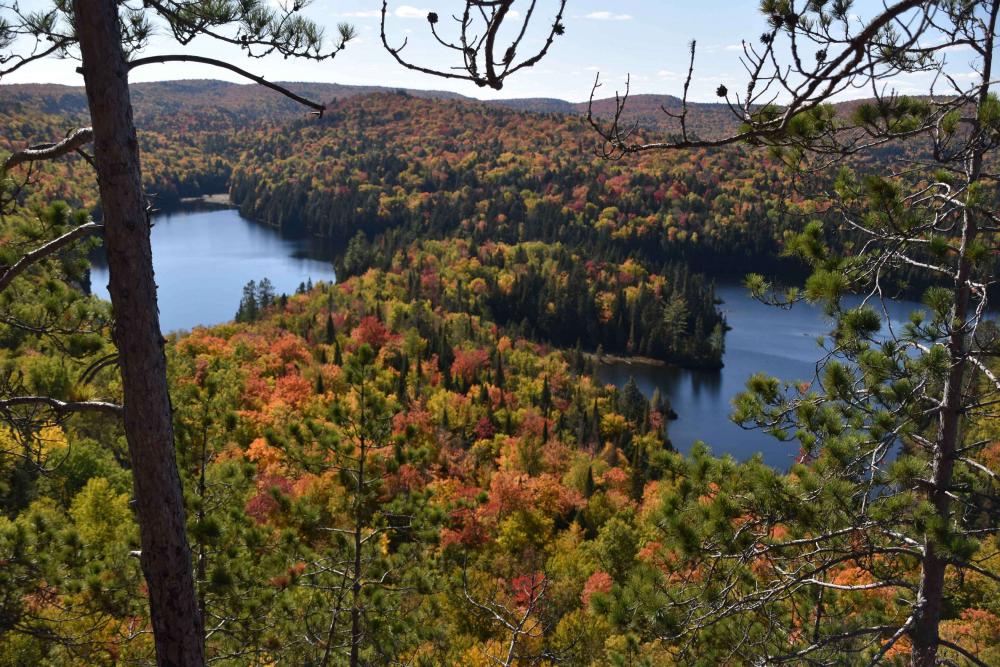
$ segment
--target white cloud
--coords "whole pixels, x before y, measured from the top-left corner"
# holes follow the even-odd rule
[[[592,20],[619,21],[630,20],[634,17],[628,14],[619,14],[608,11],[596,11],[584,15],[583,18]]]
[[[427,15],[430,13],[430,9],[423,9],[407,5],[401,5],[394,12],[396,17],[411,19],[422,18],[426,19]]]
[[[359,11],[346,12],[339,14],[340,17],[349,18],[371,18],[380,16],[381,12],[377,10],[365,10]]]

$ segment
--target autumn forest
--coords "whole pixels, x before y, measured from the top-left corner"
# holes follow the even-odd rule
[[[417,63],[385,33],[392,2],[382,6],[382,43],[395,63],[427,83],[413,88],[266,81],[249,72],[258,57],[329,61],[358,38],[351,24],[318,26],[301,15],[308,3],[75,0],[32,12],[0,2],[0,78],[54,55],[74,58],[85,86],[3,82],[0,99],[0,665],[572,665],[1000,665],[1000,331],[994,321],[1000,260],[1000,101],[996,89],[998,0],[897,0],[859,9],[850,1],[763,0],[758,15],[766,32],[744,43],[745,85],[719,86],[711,101],[688,99],[697,58],[673,95],[599,94],[580,104],[540,98],[481,100],[470,95],[509,85],[573,37],[572,0],[464,0],[454,17],[423,9],[418,22],[456,66]],[[716,286],[734,283],[773,311],[812,307],[823,322],[811,377],[774,377],[766,366],[741,379],[746,389],[715,417],[768,435],[790,466],[728,455],[735,443],[672,441],[677,410],[668,392],[598,379],[602,363],[720,373],[732,327]],[[166,334],[156,293],[172,276],[154,269],[150,230],[165,213],[223,206],[270,233],[322,246],[337,277],[277,290],[266,274],[245,285],[222,324]],[[188,63],[196,35],[244,51],[240,66],[196,56],[252,82],[191,79],[128,84],[129,70],[172,58],[144,53],[155,26]],[[107,264],[109,301],[95,296],[92,263]],[[935,84],[905,96],[892,86],[923,75]],[[945,53],[970,53],[972,72],[955,73]],[[919,303],[900,322],[889,309],[900,298]],[[428,89],[457,80],[469,95]]]

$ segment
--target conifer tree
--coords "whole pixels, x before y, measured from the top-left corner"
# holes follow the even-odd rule
[[[325,343],[329,345],[334,344],[336,337],[336,331],[332,316],[333,315],[328,313],[327,316],[325,326]]]
[[[294,613],[302,615],[309,627],[324,629],[309,638],[314,647],[307,660],[315,664],[369,664],[390,662],[404,650],[404,602],[400,596],[404,578],[417,575],[407,562],[415,545],[411,515],[383,505],[384,479],[399,466],[398,457],[406,454],[391,439],[391,420],[395,407],[381,387],[373,350],[365,344],[348,357],[345,372],[350,392],[331,402],[330,415],[333,429],[311,422],[292,430],[293,437],[284,445],[288,454],[310,473],[335,476],[341,489],[336,513],[325,514],[320,520],[322,538],[308,545],[296,546],[290,557],[310,562],[301,585],[314,593],[302,599],[303,606]],[[387,549],[388,543],[401,543],[401,548]]]
[[[972,427],[1000,397],[995,360],[1000,342],[986,321],[995,280],[998,225],[996,159],[1000,122],[996,66],[998,0],[899,0],[883,3],[870,18],[856,17],[854,3],[768,0],[760,4],[769,26],[756,44],[742,44],[749,81],[738,90],[721,84],[717,92],[741,124],[736,133],[704,138],[692,132],[686,94],[695,70],[694,42],[681,111],[669,114],[674,132],[659,141],[643,142],[620,123],[628,95],[623,96],[610,122],[589,114],[608,157],[742,143],[765,147],[793,173],[829,189],[815,218],[786,240],[788,251],[812,270],[803,288],[784,289],[755,274],[746,280],[752,294],[785,307],[803,299],[821,305],[833,321],[816,375],[802,384],[755,375],[736,404],[735,420],[800,447],[799,463],[787,477],[755,460],[741,467],[729,461],[711,462],[700,448],[681,475],[697,482],[664,501],[664,521],[675,547],[689,557],[681,567],[712,573],[666,595],[663,632],[688,651],[714,644],[747,662],[821,662],[847,659],[877,664],[908,642],[911,664],[926,667],[959,659],[981,664],[973,649],[941,636],[941,626],[958,594],[955,584],[966,571],[1000,582],[1000,578],[978,564],[995,557],[996,514],[981,501],[995,498],[997,474],[979,454],[988,441],[978,440]],[[921,290],[924,307],[901,325],[889,323],[884,301],[906,288]],[[895,87],[902,78],[922,74],[937,83],[922,96],[903,96]],[[839,111],[831,103],[842,91],[869,90],[875,97]],[[867,614],[853,611],[858,596],[877,592],[892,604]],[[955,48],[969,48],[972,69],[958,77],[945,55]],[[877,153],[887,161],[875,169],[857,157]],[[914,152],[908,158],[890,150],[904,147]]]
[[[323,60],[334,57],[355,34],[347,24],[339,27],[339,40],[329,52],[323,48],[322,32],[315,24],[296,15],[304,3],[279,10],[259,2],[198,3],[154,0],[134,9],[109,0],[80,0],[30,12],[11,2],[0,6],[0,78],[46,57],[72,55],[80,58],[92,126],[72,130],[64,140],[16,152],[4,162],[4,175],[20,165],[59,158],[94,143],[93,164],[101,195],[102,224],[84,223],[24,255],[17,270],[59,251],[81,238],[100,233],[106,249],[110,276],[109,288],[115,319],[114,332],[124,396],[122,415],[131,459],[142,546],[140,559],[147,580],[158,663],[166,665],[203,665],[203,628],[195,596],[182,495],[175,457],[171,412],[150,245],[150,208],[143,193],[139,151],[128,84],[128,73],[139,67],[168,62],[196,62],[217,66],[247,77],[322,112],[323,106],[254,75],[230,63],[186,53],[141,57],[155,24],[162,25],[184,46],[199,34],[237,46],[253,57],[269,53]],[[5,277],[15,277],[6,267]]]
[[[96,171],[101,200],[102,222],[83,221],[0,268],[0,292],[29,267],[90,236],[102,235],[108,258],[115,341],[123,394],[123,406],[103,401],[63,401],[51,396],[20,395],[5,399],[2,407],[41,406],[61,418],[71,413],[94,411],[122,417],[129,451],[141,543],[140,558],[146,580],[158,663],[164,665],[204,665],[204,628],[196,597],[180,479],[177,466],[163,339],[160,329],[150,241],[151,209],[143,191],[139,148],[128,85],[131,71],[155,64],[192,62],[222,68],[280,93],[322,114],[325,106],[253,74],[230,62],[198,55],[185,48],[181,53],[143,56],[151,35],[158,28],[184,47],[208,38],[238,48],[253,59],[271,54],[322,61],[334,58],[356,34],[348,24],[338,25],[333,45],[325,48],[322,28],[299,14],[309,0],[276,5],[257,0],[208,2],[153,0],[134,6],[108,0],[59,2],[38,11],[26,11],[17,2],[0,4],[0,79],[43,58],[68,56],[80,60],[92,126],[70,131],[65,139],[15,152],[3,162],[3,177],[22,165],[80,152],[93,142],[93,157],[81,153]],[[496,37],[506,19],[508,27],[519,15],[507,1],[495,5],[469,0],[460,26],[463,40],[481,17],[486,29],[465,55],[468,81],[499,88],[507,77],[538,62],[564,28],[561,21],[563,1],[542,49],[525,59],[514,60],[525,31],[508,47],[506,60],[493,52],[501,47]],[[250,319],[277,300],[269,282],[261,281],[252,307],[247,299],[241,317]],[[436,72],[402,60],[402,46],[389,50],[401,64],[432,74],[455,77],[455,70]],[[522,25],[527,26],[533,12],[520,13]],[[477,75],[475,60],[484,59],[482,75]],[[432,31],[437,22],[433,13],[427,16]],[[382,38],[387,45],[384,4]]]

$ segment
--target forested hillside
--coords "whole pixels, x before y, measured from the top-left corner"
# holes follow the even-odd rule
[[[161,207],[175,206],[180,198],[230,190],[243,213],[289,231],[323,235],[344,243],[361,228],[371,237],[392,228],[404,238],[392,243],[406,245],[416,234],[443,237],[459,232],[499,241],[563,241],[575,247],[585,245],[594,256],[621,261],[638,253],[658,267],[680,259],[702,270],[724,265],[737,276],[748,271],[747,253],[777,268],[783,230],[800,209],[780,197],[785,190],[779,164],[747,149],[609,164],[594,153],[595,137],[581,118],[586,105],[570,105],[574,113],[536,113],[550,106],[533,100],[486,104],[443,94],[409,92],[368,94],[368,90],[324,84],[299,84],[295,90],[333,101],[322,119],[306,117],[287,99],[252,87],[216,82],[171,82],[136,85],[136,119],[145,148],[148,187]],[[57,86],[10,86],[0,102],[0,116],[14,131],[0,139],[8,150],[86,123],[81,90]],[[59,179],[40,178],[36,190],[48,197],[94,204],[92,178],[79,158],[66,163],[42,167],[59,172]],[[723,130],[733,123],[722,105],[697,105],[695,126]],[[638,97],[634,114],[648,118],[651,129],[664,120],[657,105],[677,106],[676,97]],[[612,109],[599,101],[597,111]]]
[[[752,269],[788,273],[798,265],[781,257],[784,232],[823,204],[798,195],[783,176],[782,164],[761,151],[745,147],[642,157],[613,163],[597,157],[595,136],[583,119],[586,104],[554,105],[545,100],[506,101],[489,104],[431,92],[408,91],[371,93],[369,89],[322,84],[295,84],[294,89],[331,102],[322,119],[310,118],[281,96],[242,85],[194,81],[136,85],[136,117],[147,156],[144,164],[148,187],[159,207],[175,207],[181,198],[230,191],[244,214],[293,233],[319,234],[344,245],[360,228],[372,240],[388,231],[386,256],[420,236],[444,238],[456,233],[509,243],[538,240],[586,248],[592,256],[618,262],[634,257],[658,269],[678,260],[699,271],[724,269],[737,277]],[[14,131],[0,139],[7,150],[86,124],[81,90],[57,86],[10,86],[0,102],[0,116]],[[92,178],[81,159],[41,167],[56,172],[60,178],[40,178],[35,191],[52,198],[95,204]],[[659,106],[677,110],[680,100],[666,96],[634,97],[628,115],[650,134],[671,126]],[[730,112],[722,105],[692,105],[691,130],[708,136],[734,127]],[[612,113],[613,100],[595,103],[597,113]]]
[[[556,643],[567,655],[578,654],[579,625],[591,596],[609,591],[599,560],[603,549],[616,554],[615,531],[627,530],[649,482],[661,476],[671,448],[664,432],[670,408],[658,398],[649,403],[633,385],[622,391],[594,385],[585,374],[588,363],[579,351],[566,353],[498,333],[496,324],[466,311],[454,296],[458,283],[451,275],[424,281],[428,294],[414,294],[411,272],[400,268],[387,273],[376,271],[262,307],[254,323],[198,331],[170,343],[170,364],[181,467],[192,508],[190,519],[202,605],[209,624],[219,628],[209,646],[210,659],[230,664],[316,661],[331,641],[345,641],[344,612],[333,610],[347,592],[337,568],[353,561],[352,543],[337,533],[363,535],[363,595],[367,628],[364,652],[368,661],[486,660],[503,640],[505,630],[468,601],[483,599],[516,609],[526,594],[540,616],[567,619]],[[30,461],[4,458],[0,553],[5,553],[3,634],[0,657],[5,664],[130,661],[149,659],[149,639],[130,633],[141,621],[138,563],[127,555],[137,535],[127,505],[129,486],[117,459],[123,455],[109,426],[96,419],[53,424],[35,437],[4,428],[4,449],[37,446]],[[5,326],[4,364],[22,367],[30,377],[28,389],[62,400],[80,399],[79,368],[102,355],[100,305],[74,295],[71,264],[51,266],[52,283],[66,286],[48,297],[51,310],[98,327],[68,348],[46,346],[44,337],[12,338]],[[359,437],[367,465],[362,491],[348,483]],[[119,390],[104,372],[89,389],[111,399]],[[65,207],[46,210],[46,224],[65,224]],[[530,651],[551,650],[535,631],[530,632]],[[80,628],[89,628],[86,643],[73,639]],[[69,363],[62,376],[52,373],[59,363]]]
[[[700,153],[678,160],[650,160],[635,164],[610,164],[593,154],[593,138],[580,115],[518,111],[435,93],[383,93],[323,84],[301,84],[301,93],[334,97],[323,118],[303,117],[278,96],[239,85],[195,81],[137,85],[135,98],[147,187],[156,208],[172,208],[186,198],[229,191],[243,214],[288,233],[325,236],[339,250],[338,269],[345,277],[372,267],[389,268],[393,257],[420,239],[468,238],[473,244],[542,242],[596,262],[620,265],[638,262],[636,271],[671,277],[631,296],[620,293],[610,304],[599,303],[594,290],[584,303],[588,282],[557,283],[552,275],[523,275],[518,288],[533,301],[492,294],[489,313],[540,341],[610,353],[639,355],[688,366],[719,367],[725,326],[715,308],[709,280],[687,274],[724,264],[734,276],[748,270],[750,256],[780,268],[782,214],[759,194],[775,197],[780,183],[779,165],[764,158],[736,172],[736,159],[743,151],[717,156]],[[0,113],[14,130],[3,138],[8,151],[86,123],[79,90],[56,86],[14,86],[0,104]],[[19,195],[22,204],[64,200],[90,207],[99,219],[94,180],[87,162],[79,156],[40,167]],[[603,311],[600,330],[567,331],[564,323]],[[538,318],[534,299],[544,297],[558,315]],[[719,105],[706,105],[705,122],[723,117]],[[611,293],[628,285],[617,278],[600,286]],[[717,174],[710,179],[697,178],[707,170]],[[540,296],[536,285],[549,284]]]
[[[579,116],[524,113],[461,102],[421,100],[403,95],[378,95],[334,103],[321,120],[292,123],[283,130],[242,134],[244,149],[232,177],[232,195],[244,214],[289,229],[347,241],[360,226],[370,237],[389,231],[405,239],[461,233],[477,238],[515,242],[527,240],[562,241],[574,247],[586,247],[593,256],[623,260],[631,256],[658,266],[681,258],[701,268],[723,262],[735,272],[749,268],[748,256],[776,264],[783,225],[780,166],[751,151],[697,153],[612,164],[594,155],[594,136]]]
[[[0,665],[316,666],[623,667],[750,665],[981,667],[1000,664],[1000,325],[1000,96],[997,89],[1000,0],[761,0],[755,22],[734,4],[643,2],[593,12],[567,0],[466,0],[445,13],[390,1],[357,12],[266,0],[75,0],[0,4],[0,80],[55,73],[35,63],[65,61],[84,86],[0,85],[0,598]],[[612,98],[597,74],[588,103],[542,98],[483,101],[448,92],[269,81],[240,66],[313,77],[357,43],[372,81],[422,81],[501,96],[517,78],[536,90],[570,90],[593,71],[636,67]],[[193,63],[255,81],[255,87],[198,79],[132,85],[152,70],[183,75]],[[200,322],[225,322],[167,335],[174,307]],[[683,97],[631,94],[631,81],[667,85]],[[680,66],[658,62],[663,43],[687,46]],[[556,89],[529,82],[547,72],[566,72]],[[231,302],[200,300],[214,288],[236,292]]]
[[[511,245],[489,242],[474,248],[467,241],[418,242],[393,256],[387,266],[405,276],[410,297],[427,299],[435,307],[482,316],[511,332],[558,346],[649,358],[664,362],[711,369],[721,366],[726,324],[716,308],[712,287],[702,276],[693,275],[682,265],[674,265],[666,275],[652,274],[632,259],[620,265],[590,259],[563,246],[533,242]],[[370,254],[360,244],[352,243],[343,262],[363,268],[373,263]]]
[[[388,270],[374,269],[288,298],[261,294],[249,322],[198,330],[167,342],[171,389],[199,598],[209,629],[207,656],[215,664],[317,663],[331,646],[348,646],[351,610],[364,608],[364,663],[489,665],[514,645],[521,661],[568,665],[716,664],[727,659],[733,639],[745,631],[739,619],[705,626],[682,642],[664,642],[686,618],[674,598],[702,585],[707,567],[699,542],[742,540],[732,498],[748,497],[783,514],[772,540],[803,539],[845,509],[835,487],[800,505],[791,499],[814,492],[836,458],[824,458],[782,474],[754,461],[741,465],[697,447],[689,459],[673,452],[667,434],[671,406],[658,395],[647,401],[632,382],[621,389],[594,384],[583,352],[543,345],[513,333],[502,319],[532,335],[536,318],[559,313],[531,300],[525,323],[516,322],[529,286],[545,276],[538,297],[559,300],[558,283],[582,265],[564,248],[536,243],[511,245],[424,241],[393,257]],[[123,443],[112,421],[90,414],[22,432],[4,426],[0,530],[2,602],[0,661],[5,664],[108,664],[152,659],[138,561],[129,555],[137,543]],[[121,388],[106,363],[107,308],[75,290],[81,258],[71,256],[19,281],[1,305],[24,323],[61,322],[75,333],[39,337],[4,323],[2,368],[24,372],[25,390],[63,400],[116,399]],[[1000,634],[999,562],[992,558],[962,577],[963,607],[941,625],[944,639],[979,645],[983,660],[995,660]],[[845,622],[892,623],[904,612],[903,601],[865,591],[871,564],[847,560],[824,570],[831,585],[862,588],[824,597],[824,612]],[[615,312],[618,294],[671,310],[663,280],[633,264],[615,267],[587,261],[582,278],[602,312],[589,313],[598,325]],[[67,207],[53,207],[18,227],[71,224]],[[729,571],[751,583],[772,562],[763,554]],[[781,604],[793,616],[811,608],[813,601],[791,597]],[[997,440],[996,423],[976,423],[977,436]],[[899,577],[917,576],[912,559],[894,563]],[[986,465],[996,466],[996,444],[976,456]]]

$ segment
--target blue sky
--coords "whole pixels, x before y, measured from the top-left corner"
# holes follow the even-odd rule
[[[335,60],[319,63],[272,58],[248,60],[238,51],[202,37],[186,48],[191,52],[228,60],[276,81],[313,81],[451,90],[475,97],[556,97],[580,102],[588,97],[596,72],[602,73],[602,96],[612,95],[631,73],[633,92],[680,94],[687,65],[687,42],[698,40],[698,57],[690,97],[697,101],[715,101],[715,87],[724,82],[732,89],[741,88],[746,76],[739,61],[741,39],[755,40],[767,27],[758,11],[758,0],[569,0],[565,21],[567,34],[557,40],[549,55],[533,69],[514,76],[500,92],[480,89],[468,82],[449,81],[402,69],[383,49],[379,37],[380,0],[314,0],[305,13],[334,34],[337,22],[351,22],[360,34]],[[439,12],[446,27],[448,15],[465,4],[457,0],[392,0],[390,32],[393,44],[409,37],[407,52],[413,60],[439,67],[449,67],[442,49],[431,42],[425,17],[430,10]],[[76,62],[49,59],[4,79],[4,83],[27,82],[83,83],[74,70]],[[208,66],[153,65],[133,72],[133,81],[187,78],[217,78],[238,81],[236,76]],[[539,0],[539,28],[547,24],[556,7],[555,0]],[[155,38],[148,54],[178,51],[165,35]],[[926,91],[926,82],[918,78],[900,83],[904,93]],[[882,4],[877,0],[860,0],[855,9],[863,17]],[[44,0],[26,0],[21,6],[44,6]],[[539,45],[541,35],[529,35],[528,40]],[[515,8],[526,4],[526,0],[517,0]]]

